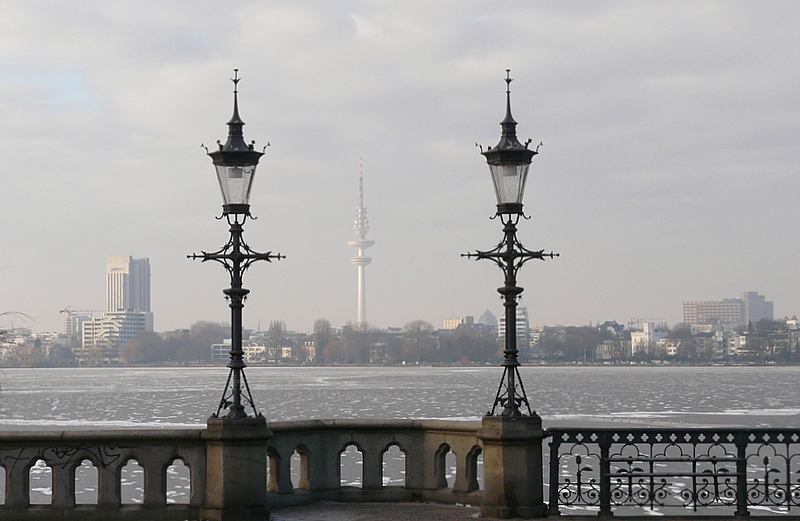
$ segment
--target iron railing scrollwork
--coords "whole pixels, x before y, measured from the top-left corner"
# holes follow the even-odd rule
[[[636,429],[588,428],[566,429],[549,429],[550,441],[549,514],[560,514],[560,507],[581,507],[598,510],[601,517],[613,515],[612,510],[630,507],[655,511],[714,509],[722,515],[731,511],[738,516],[749,516],[748,507],[757,506],[788,512],[800,506],[800,429],[680,429],[656,428]]]

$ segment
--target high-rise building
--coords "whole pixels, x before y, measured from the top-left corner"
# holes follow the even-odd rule
[[[764,296],[754,292],[742,292],[742,298],[724,299],[720,301],[692,301],[684,302],[683,307],[684,322],[689,325],[702,324],[745,324],[758,321],[765,318],[771,320],[773,316],[773,302],[766,301]]]
[[[79,362],[84,364],[105,365],[119,363],[119,348],[136,337],[141,332],[153,330],[153,315],[150,309],[150,266],[148,258],[134,259],[130,256],[118,255],[108,257],[106,276],[106,310],[101,316],[92,318],[81,323],[81,345],[74,354]]]
[[[765,296],[760,295],[756,292],[742,292],[742,300],[744,303],[745,318],[747,323],[754,323],[764,319],[773,320],[774,316],[774,306],[773,302],[765,300]]]
[[[363,203],[363,173],[360,164],[359,189],[359,205],[357,208],[354,228],[355,228],[357,239],[353,241],[348,241],[348,245],[358,249],[358,255],[350,260],[358,267],[358,285],[357,308],[357,325],[364,330],[367,326],[366,291],[365,280],[365,267],[370,264],[372,259],[364,255],[365,250],[376,243],[371,240],[367,240],[367,233],[369,228],[367,216],[367,210]]]
[[[738,299],[725,299],[721,301],[688,301],[683,303],[683,322],[689,325],[698,324],[740,324],[744,322],[744,304],[742,300]]]
[[[150,311],[150,266],[148,258],[135,259],[128,255],[118,255],[108,257],[106,279],[107,311]]]

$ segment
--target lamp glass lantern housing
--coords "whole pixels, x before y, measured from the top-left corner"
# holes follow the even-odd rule
[[[506,207],[517,205],[522,206],[527,177],[533,154],[531,150],[497,150],[495,154],[486,154],[491,176],[495,191],[498,207]],[[519,154],[519,152],[528,152],[528,154]]]
[[[216,172],[223,200],[223,205],[230,207],[232,205],[245,205],[249,204],[249,199],[257,165],[258,158],[255,158],[256,163],[250,164],[226,164],[222,162],[218,163],[215,161]]]

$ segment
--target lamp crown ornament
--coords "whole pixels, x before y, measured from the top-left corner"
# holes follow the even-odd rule
[[[243,130],[244,122],[239,115],[238,100],[238,85],[241,79],[238,75],[238,69],[234,69],[236,75],[231,79],[234,84],[234,93],[233,115],[227,124],[229,129],[227,140],[224,145],[217,140],[218,149],[208,153],[216,167],[219,184],[223,199],[223,215],[234,214],[242,214],[249,215],[249,199],[256,168],[261,157],[265,153],[255,150],[255,140],[248,145],[244,139]]]
[[[522,214],[522,201],[528,172],[533,156],[537,155],[541,143],[533,150],[529,149],[530,138],[523,144],[517,138],[516,129],[517,123],[512,116],[511,107],[510,85],[513,80],[510,76],[510,69],[506,69],[506,112],[504,120],[500,123],[502,131],[498,144],[485,150],[481,146],[481,152],[487,160],[494,185],[497,199],[497,215],[504,214]]]

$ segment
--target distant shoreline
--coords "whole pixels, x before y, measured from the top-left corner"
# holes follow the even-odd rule
[[[800,362],[773,361],[757,362],[719,362],[697,363],[659,362],[642,362],[632,361],[608,363],[556,362],[535,361],[521,363],[521,367],[660,367],[668,368],[673,367],[800,367]],[[317,368],[333,368],[340,367],[345,368],[362,367],[379,368],[383,367],[396,369],[430,367],[439,368],[443,367],[468,368],[500,367],[500,361],[496,363],[446,364],[432,364],[428,363],[387,365],[383,364],[327,364],[323,365],[309,364],[292,364],[288,363],[274,364],[248,364],[247,368],[296,368],[300,367]],[[172,364],[152,363],[154,364],[110,365],[79,365],[57,366],[0,366],[0,371],[8,369],[132,369],[140,368],[144,369],[159,368],[227,368],[225,363],[176,363]]]

